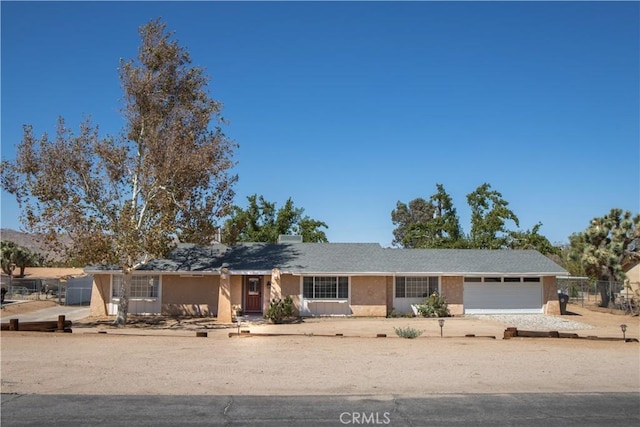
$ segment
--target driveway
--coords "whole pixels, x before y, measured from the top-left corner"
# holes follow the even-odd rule
[[[2,312],[0,319],[1,322],[7,322],[13,318],[18,318],[20,322],[52,321],[57,320],[59,315],[65,315],[66,320],[76,321],[84,318],[88,316],[91,308],[87,306],[57,306],[46,308],[26,313],[16,314]]]

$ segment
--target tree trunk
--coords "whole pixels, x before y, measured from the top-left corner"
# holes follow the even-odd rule
[[[598,281],[598,289],[600,293],[601,299],[601,303],[599,307],[608,308],[611,301],[611,281]]]
[[[118,312],[116,318],[114,322],[114,326],[125,326],[127,321],[128,307],[129,302],[127,293],[127,289],[130,289],[131,280],[132,274],[126,270],[124,277],[120,287],[119,293],[119,297]]]

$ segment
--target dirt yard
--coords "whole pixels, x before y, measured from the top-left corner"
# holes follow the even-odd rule
[[[419,396],[436,393],[585,392],[637,392],[640,388],[640,343],[583,339],[521,338],[503,340],[502,333],[508,324],[472,317],[446,318],[442,339],[435,319],[309,319],[297,324],[273,325],[258,321],[243,323],[240,329],[251,332],[237,335],[238,329],[209,320],[197,319],[179,321],[168,318],[156,318],[152,324],[137,323],[118,329],[109,325],[107,319],[89,319],[74,324],[72,333],[1,332],[1,393],[179,395],[374,395]],[[572,305],[568,308],[574,315],[562,317],[589,326],[583,330],[572,330],[582,336],[621,337],[620,324],[628,324],[627,337],[640,338],[640,318],[599,312]],[[396,337],[393,328],[407,326],[423,331],[423,336],[412,340]],[[196,337],[196,332],[207,332],[207,337]],[[259,334],[280,334],[274,337]]]

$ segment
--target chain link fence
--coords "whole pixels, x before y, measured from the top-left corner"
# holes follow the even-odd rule
[[[563,277],[558,279],[558,291],[568,295],[572,302],[579,304],[583,307],[586,305],[592,305],[624,311],[629,314],[636,314],[640,313],[640,282],[602,281],[592,280],[585,277]]]
[[[91,290],[92,278],[88,277],[76,278],[72,278],[65,281],[58,279],[31,279],[2,277],[0,281],[1,287],[7,290],[5,297],[5,302],[13,300],[53,300],[62,305],[72,305],[89,306],[91,299]]]
[[[42,279],[34,279],[12,278],[2,277],[1,286],[7,290],[5,297],[5,299],[35,300],[48,299],[53,295],[48,295],[44,292],[41,292],[44,285]]]

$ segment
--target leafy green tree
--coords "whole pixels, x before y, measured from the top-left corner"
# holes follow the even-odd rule
[[[555,246],[544,236],[538,233],[543,223],[537,223],[531,230],[521,231],[512,231],[508,232],[507,243],[507,247],[510,249],[534,249],[547,256],[552,255],[560,256],[561,250],[559,247]]]
[[[2,241],[0,244],[0,259],[2,271],[8,275],[12,274],[14,277],[23,278],[25,274],[26,267],[34,267],[39,265],[39,255],[26,248],[17,245],[13,242],[9,241]],[[19,272],[11,271],[10,267],[13,263],[19,270]]]
[[[471,210],[471,219],[470,246],[474,248],[483,249],[499,249],[507,247],[508,243],[508,230],[506,226],[506,221],[512,221],[519,227],[519,221],[517,217],[508,207],[508,202],[503,199],[502,194],[497,191],[491,189],[490,184],[484,183],[473,192],[467,195],[467,200]]]
[[[14,242],[8,241],[0,241],[0,258],[1,268],[4,273],[11,276],[10,266],[13,262],[12,258],[14,250],[18,246]]]
[[[232,244],[239,242],[277,242],[280,235],[291,234],[301,235],[304,242],[328,242],[324,232],[320,228],[328,228],[325,223],[303,215],[304,209],[295,207],[291,197],[287,200],[282,208],[276,209],[275,203],[266,201],[263,196],[255,194],[247,197],[249,204],[246,210],[236,205],[223,227],[222,239],[223,243]]]
[[[410,201],[408,205],[402,202],[398,201],[395,209],[391,213],[392,222],[396,227],[393,232],[394,237],[393,244],[407,248],[412,248],[421,247],[421,239],[428,222],[432,220],[434,213],[434,207],[430,202],[422,198],[417,198]]]
[[[542,224],[538,223],[531,230],[521,231],[512,231],[507,228],[507,221],[513,221],[517,227],[519,224],[517,216],[508,208],[508,204],[499,192],[492,190],[490,184],[484,183],[473,192],[467,195],[467,200],[472,212],[471,221],[471,232],[469,236],[464,235],[458,216],[451,197],[445,190],[443,184],[436,184],[437,192],[427,200],[418,197],[407,205],[399,201],[391,213],[392,221],[396,227],[393,232],[394,236],[393,244],[407,248],[460,248],[501,249],[505,248],[518,249],[535,249],[546,255],[559,257],[560,249],[551,244],[548,239],[539,233]]]
[[[437,193],[431,196],[430,201],[434,208],[434,217],[429,224],[429,236],[432,241],[429,246],[433,248],[452,248],[464,246],[464,235],[451,197],[445,190],[443,184],[436,184],[437,189]]]
[[[88,263],[107,263],[119,265],[124,273],[124,284],[120,290],[120,304],[115,324],[126,324],[131,271],[153,257],[166,255],[176,238],[196,243],[211,242],[217,231],[217,221],[229,213],[234,193],[232,188],[238,177],[228,174],[234,164],[232,157],[236,144],[225,136],[222,130],[221,103],[210,98],[207,77],[202,68],[192,66],[189,52],[175,41],[160,20],[153,20],[139,28],[141,40],[137,58],[120,62],[119,75],[124,93],[124,128],[119,136],[102,138],[90,120],[83,121],[78,135],[73,134],[60,118],[55,138],[50,139],[46,134],[37,139],[31,126],[25,126],[23,139],[17,150],[18,156],[14,162],[2,161],[2,185],[5,190],[15,195],[23,213],[23,221],[29,231],[44,234],[49,248],[59,247],[63,238],[71,241],[66,252],[68,258]]]
[[[627,277],[622,266],[640,258],[640,253],[637,246],[640,241],[640,214],[633,214],[629,211],[613,208],[606,216],[594,218],[588,228],[576,235],[571,241],[571,250],[573,259],[581,262],[587,274],[591,279],[608,281],[608,286],[605,281],[600,287],[602,306],[606,307],[612,299],[612,281],[624,281]]]
[[[28,249],[23,247],[18,247],[14,250],[13,257],[13,261],[19,270],[19,274],[15,276],[21,278],[25,276],[25,269],[30,266],[33,267],[38,266],[37,255]]]
[[[293,233],[301,235],[303,239],[303,242],[309,242],[324,243],[328,242],[325,232],[320,228],[329,228],[324,222],[305,216],[300,219],[297,225],[293,230]]]
[[[430,197],[428,201],[422,198],[417,198],[409,202],[409,206],[399,201],[395,210],[391,212],[392,221],[396,227],[393,232],[394,236],[393,244],[407,248],[461,248],[466,246],[466,242],[451,196],[447,193],[442,184],[436,184],[437,192]]]
[[[587,273],[581,260],[581,255],[584,251],[584,240],[581,238],[580,233],[574,233],[569,236],[569,243],[561,246],[561,257],[559,264],[568,271],[571,276],[582,277],[586,277]]]

